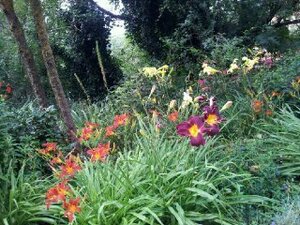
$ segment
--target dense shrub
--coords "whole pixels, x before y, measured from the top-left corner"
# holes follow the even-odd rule
[[[63,142],[65,135],[61,130],[58,123],[57,111],[52,106],[44,110],[39,109],[33,102],[27,102],[21,108],[16,108],[5,103],[0,103],[0,150],[1,148],[0,157],[0,164],[2,169],[6,169],[10,161],[13,161],[11,166],[18,170],[20,167],[24,159],[28,159],[32,160],[28,166],[32,169],[36,169],[42,167],[42,162],[37,157],[36,151],[43,142],[54,140],[59,140]]]

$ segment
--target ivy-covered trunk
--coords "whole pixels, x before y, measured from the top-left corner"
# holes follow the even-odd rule
[[[60,80],[58,74],[53,53],[49,43],[49,40],[45,22],[44,21],[43,11],[41,3],[39,0],[29,0],[30,5],[31,9],[33,15],[37,33],[41,48],[43,58],[47,71],[50,83],[55,96],[56,101],[60,111],[61,115],[68,130],[68,136],[71,142],[77,142],[76,134],[76,129],[72,118],[71,111],[68,101],[66,97]]]
[[[14,36],[16,40],[24,67],[31,84],[35,96],[38,100],[39,105],[43,108],[47,107],[47,101],[45,93],[39,76],[37,70],[33,55],[28,47],[24,32],[21,24],[16,14],[14,9],[13,0],[0,0],[0,7],[4,13],[10,26],[10,29]]]

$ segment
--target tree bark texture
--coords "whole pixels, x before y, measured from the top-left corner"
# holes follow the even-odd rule
[[[4,13],[8,22],[10,29],[14,36],[16,40],[24,67],[31,84],[34,94],[38,101],[39,105],[43,108],[47,107],[47,101],[46,97],[36,66],[33,55],[28,46],[22,26],[16,14],[14,9],[13,0],[0,0],[0,7]]]
[[[77,142],[76,133],[76,129],[72,118],[71,111],[69,104],[64,92],[58,73],[56,66],[54,57],[53,52],[50,46],[46,25],[44,21],[43,11],[41,3],[39,0],[29,0],[30,5],[36,28],[36,30],[40,44],[44,63],[47,70],[48,75],[51,86],[54,93],[57,104],[64,122],[68,130],[68,136],[71,142]]]

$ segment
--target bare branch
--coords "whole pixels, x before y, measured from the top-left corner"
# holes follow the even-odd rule
[[[295,24],[299,24],[300,23],[300,19],[296,19],[298,20],[285,21],[280,23],[274,24],[274,27],[279,27]]]
[[[122,15],[117,15],[103,8],[97,4],[93,1],[95,4],[98,10],[114,19],[122,20],[126,20],[126,16]]]

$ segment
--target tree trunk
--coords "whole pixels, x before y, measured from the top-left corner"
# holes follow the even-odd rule
[[[48,34],[46,29],[46,25],[44,21],[43,11],[41,3],[39,0],[29,0],[30,5],[31,9],[33,15],[37,33],[41,48],[43,57],[44,63],[46,67],[50,83],[55,96],[56,101],[60,111],[61,115],[68,130],[68,136],[71,142],[77,142],[76,134],[76,129],[73,121],[69,104],[64,92],[61,82],[59,78],[58,73],[55,62],[54,56],[51,48],[49,42]]]
[[[40,77],[39,77],[34,59],[33,55],[28,47],[24,32],[20,22],[14,11],[13,0],[0,0],[0,7],[4,13],[10,26],[10,29],[14,36],[18,45],[19,50],[23,64],[24,64],[25,70],[29,78],[32,88],[34,92],[35,96],[38,100],[39,105],[43,108],[47,107],[47,101],[45,93],[41,83]]]

